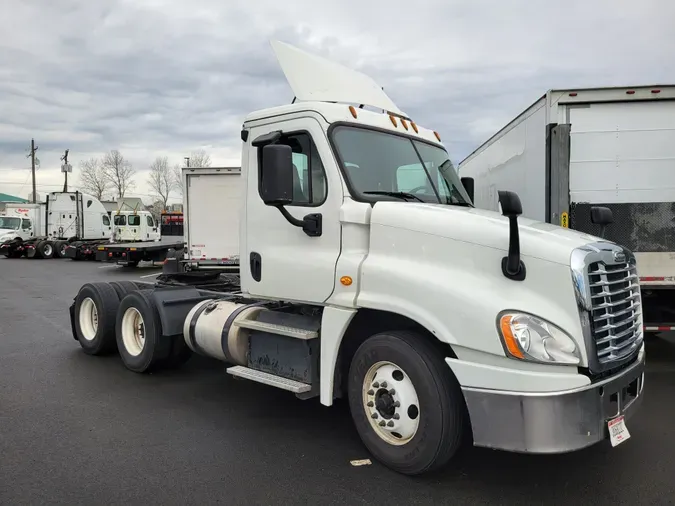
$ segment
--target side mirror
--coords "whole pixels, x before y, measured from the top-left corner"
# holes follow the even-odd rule
[[[604,238],[605,234],[606,226],[614,222],[613,218],[613,214],[610,208],[598,206],[594,206],[590,208],[591,220],[592,224],[600,225],[600,237]]]
[[[517,220],[518,216],[522,214],[522,206],[518,195],[513,192],[500,190],[498,193],[499,202],[502,209],[502,215],[508,218],[510,231],[509,238],[508,255],[502,259],[502,271],[504,276],[515,281],[521,281],[525,279],[526,273],[525,265],[520,258],[519,232]]]
[[[272,144],[262,147],[262,160],[260,178],[262,199],[266,205],[277,206],[285,205],[291,203],[293,199],[293,173],[294,169],[292,161],[292,147],[285,145]]]
[[[472,203],[474,202],[474,178],[470,177],[464,177],[460,178],[461,182],[465,189]]]

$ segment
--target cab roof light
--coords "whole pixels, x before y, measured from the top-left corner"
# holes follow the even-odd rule
[[[441,138],[438,132],[436,131],[433,132],[438,141],[441,142]]]
[[[411,126],[415,132],[415,133],[419,133],[419,131],[417,125],[412,121],[410,122]]]
[[[405,119],[401,119],[401,123],[405,130],[407,131],[408,129],[408,125]]]
[[[389,117],[394,127],[397,127],[397,123],[396,118],[392,115],[390,113]]]
[[[354,119],[357,119],[357,112],[355,108],[355,107],[350,105],[349,108],[349,110]]]

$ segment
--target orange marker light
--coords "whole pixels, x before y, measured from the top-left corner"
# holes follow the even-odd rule
[[[416,132],[414,133],[419,133],[419,131],[417,125],[412,121],[411,120],[411,125],[413,129]]]
[[[401,123],[405,130],[407,131],[408,129],[408,125],[405,119],[401,119]]]
[[[357,112],[355,108],[355,107],[350,105],[349,108],[349,110],[352,116],[356,119],[357,117]]]
[[[517,358],[523,359],[524,357],[523,353],[520,348],[514,335],[511,328],[511,323],[513,316],[508,314],[501,317],[500,322],[500,328],[507,348],[509,353],[513,356]]]
[[[351,285],[353,281],[351,277],[349,276],[342,276],[340,279],[341,284],[345,286],[349,286]]]
[[[434,134],[438,141],[440,142],[441,140],[440,136],[438,132],[434,131]]]
[[[389,117],[394,127],[397,127],[397,123],[396,118],[392,115],[389,116]]]

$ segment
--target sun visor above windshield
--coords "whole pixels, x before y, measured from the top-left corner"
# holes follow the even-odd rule
[[[380,86],[370,77],[362,73],[301,50],[280,41],[270,41],[281,67],[297,101],[337,102],[355,104],[362,104],[397,114],[402,116],[406,116],[386,94]]]

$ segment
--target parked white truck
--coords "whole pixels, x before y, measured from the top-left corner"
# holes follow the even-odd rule
[[[0,238],[0,253],[10,258],[18,258],[24,256],[31,258],[64,258],[67,246],[76,244],[91,249],[97,244],[109,240],[112,232],[112,227],[108,214],[99,200],[90,195],[78,191],[74,192],[52,192],[46,195],[45,204],[22,204],[22,208],[30,210],[32,227],[30,233],[18,233],[11,237]]]
[[[437,134],[416,124],[368,77],[276,41],[272,46],[296,97],[292,104],[250,113],[242,126],[241,201],[238,230],[222,230],[223,234],[239,234],[240,287],[227,293],[196,286],[144,286],[128,289],[101,282],[82,285],[70,309],[73,335],[85,352],[94,355],[118,350],[125,367],[139,373],[179,366],[193,351],[231,364],[228,374],[292,392],[302,399],[317,398],[330,407],[336,397],[347,397],[358,434],[375,459],[404,474],[421,474],[446,464],[468,434],[475,445],[520,452],[551,453],[578,450],[611,437],[613,445],[629,439],[625,419],[636,411],[643,397],[644,350],[634,256],[628,249],[589,235],[518,217],[522,210],[517,194],[501,192],[501,214],[474,208]]]
[[[643,318],[646,332],[675,330],[675,199],[675,85],[586,89],[550,90],[459,164],[459,175],[473,178],[475,185],[475,206],[497,211],[497,189],[516,191],[522,199],[524,216],[597,235],[601,228],[591,222],[591,206],[605,206],[613,212],[615,224],[606,228],[605,238],[629,248],[636,256],[644,307]]]

